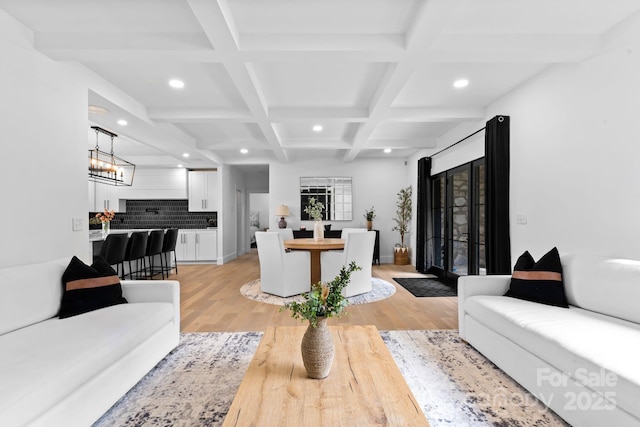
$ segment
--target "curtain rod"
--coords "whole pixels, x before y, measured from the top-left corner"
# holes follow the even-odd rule
[[[487,128],[485,127],[482,128],[468,135],[460,140],[441,150],[435,153],[428,157],[433,157],[447,150],[464,141],[484,130]]]

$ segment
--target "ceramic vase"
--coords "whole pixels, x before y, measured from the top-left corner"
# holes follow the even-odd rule
[[[324,239],[324,229],[322,221],[318,220],[314,222],[314,226],[313,239],[316,241],[320,241]]]
[[[367,220],[367,229],[368,231],[372,231],[372,220]]]
[[[323,317],[317,319],[317,326],[313,327],[310,322],[302,340],[301,349],[303,362],[309,378],[316,379],[326,378],[330,372],[335,353],[335,349],[333,337],[327,325],[327,318]]]

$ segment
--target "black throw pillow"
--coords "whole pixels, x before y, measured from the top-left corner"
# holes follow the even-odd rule
[[[511,297],[549,305],[568,308],[568,304],[564,290],[561,261],[557,248],[553,248],[536,263],[528,251],[519,257],[515,265],[509,289],[505,295]]]
[[[89,266],[74,256],[62,276],[63,294],[59,315],[61,319],[70,317],[102,308],[128,302],[122,295],[122,288],[118,275],[106,261],[100,256],[96,257],[93,264]]]

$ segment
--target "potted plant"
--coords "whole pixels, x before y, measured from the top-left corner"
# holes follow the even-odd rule
[[[398,195],[396,215],[394,219],[396,224],[391,230],[400,232],[401,241],[400,246],[396,244],[394,252],[394,264],[401,265],[409,264],[409,258],[408,249],[405,243],[405,235],[408,231],[412,215],[412,186],[401,189]]]
[[[375,211],[373,205],[370,210],[365,210],[365,212],[364,216],[367,222],[367,230],[371,231],[372,229],[372,221],[376,216]]]
[[[342,294],[343,288],[349,284],[351,273],[361,269],[355,262],[351,262],[348,267],[342,266],[339,275],[330,282],[325,284],[320,282],[313,284],[310,292],[303,294],[304,301],[287,303],[280,311],[287,309],[291,310],[293,318],[303,321],[307,320],[309,324],[301,342],[301,350],[304,365],[310,378],[320,379],[325,377],[329,374],[335,351],[332,335],[326,324],[328,317],[339,317],[348,303],[347,299]]]
[[[318,241],[324,239],[324,231],[322,223],[323,215],[324,205],[312,196],[309,200],[309,205],[304,208],[304,212],[308,214],[314,221],[314,240]]]

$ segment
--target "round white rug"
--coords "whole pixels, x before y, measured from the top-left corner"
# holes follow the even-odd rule
[[[259,302],[276,305],[283,305],[294,301],[303,302],[302,294],[285,298],[262,292],[259,278],[243,285],[240,290],[241,294],[247,298]],[[369,303],[385,299],[393,295],[396,291],[395,285],[378,278],[372,278],[372,291],[364,294],[354,296],[347,298],[349,305],[362,304]]]

